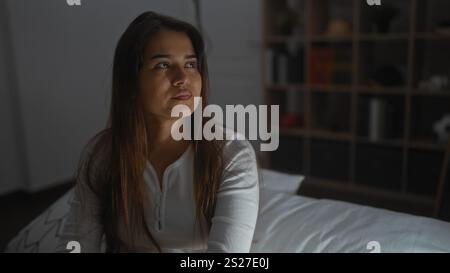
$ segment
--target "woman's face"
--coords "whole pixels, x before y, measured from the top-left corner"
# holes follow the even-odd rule
[[[143,103],[146,115],[151,115],[158,118],[169,119],[177,119],[171,117],[171,112],[173,107],[179,104],[187,105],[192,112],[194,109],[194,96],[200,96],[202,87],[202,81],[200,73],[197,68],[197,59],[190,39],[185,33],[168,30],[162,30],[153,36],[150,41],[146,46],[144,53],[144,63],[139,75],[139,96]]]

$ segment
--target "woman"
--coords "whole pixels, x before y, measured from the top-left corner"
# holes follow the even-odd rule
[[[184,104],[194,111],[194,97],[202,96],[203,107],[207,104],[208,88],[208,74],[203,40],[199,32],[190,24],[152,12],[145,12],[136,18],[122,35],[115,51],[113,70],[112,101],[108,126],[90,141],[80,163],[74,195],[60,248],[65,251],[68,241],[79,241],[81,252],[249,252],[258,214],[259,194],[257,165],[254,151],[248,141],[234,140],[225,141],[187,140],[175,141],[171,136],[171,127],[177,119],[170,116],[173,106]]]

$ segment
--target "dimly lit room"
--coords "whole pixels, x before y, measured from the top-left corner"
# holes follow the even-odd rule
[[[449,253],[450,246],[450,0],[126,0],[0,0],[0,152],[0,252],[13,253],[104,252],[325,253]]]

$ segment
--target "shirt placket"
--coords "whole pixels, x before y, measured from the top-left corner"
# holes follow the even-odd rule
[[[166,175],[168,175],[166,169],[166,171],[163,175],[162,180],[161,187],[159,191],[159,198],[157,216],[157,230],[160,231],[164,228],[164,224],[163,219],[164,215],[164,211],[165,205],[164,207],[165,197],[165,189],[167,181]]]
[[[163,215],[162,211],[163,205],[163,193],[161,192],[159,196],[158,213],[158,231],[161,231],[162,227],[162,219]]]
[[[164,189],[165,175],[163,175],[163,181],[161,184],[161,188],[160,188],[158,179],[156,173],[153,168],[154,167],[151,167],[151,171],[156,190],[154,191],[155,193],[156,200],[154,209],[155,221],[154,226],[155,230],[159,232],[160,231],[162,230],[163,226],[162,218],[164,217],[163,208],[164,196]]]

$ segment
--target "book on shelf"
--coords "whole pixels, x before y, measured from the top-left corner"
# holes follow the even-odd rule
[[[293,52],[289,53],[288,66],[288,77],[289,83],[303,83],[304,81],[304,49],[301,45],[295,49],[294,50]]]
[[[332,84],[332,78],[333,80],[332,71],[332,62],[333,60],[332,51],[330,48],[322,47],[312,47],[310,52],[309,69],[309,84]]]
[[[265,74],[267,84],[274,84],[285,85],[291,83],[299,83],[303,81],[303,73],[304,51],[303,47],[298,47],[298,49],[293,53],[284,49],[274,48],[270,48],[266,49],[265,55],[266,67],[266,76]]]
[[[265,78],[266,76],[265,82],[270,85],[275,84],[283,85],[288,83],[288,58],[287,54],[279,50],[273,48],[269,48],[265,50],[266,66],[266,73]]]
[[[352,55],[351,48],[345,47],[338,47],[333,49],[333,83],[338,84],[351,84],[351,76],[352,70],[351,72],[352,67],[351,58]]]
[[[310,73],[309,80],[309,84],[319,84],[323,85],[340,84],[349,84],[351,81],[351,70],[352,66],[351,61],[351,50],[348,48],[343,48],[339,47],[335,48],[327,47],[312,47],[309,64]]]

